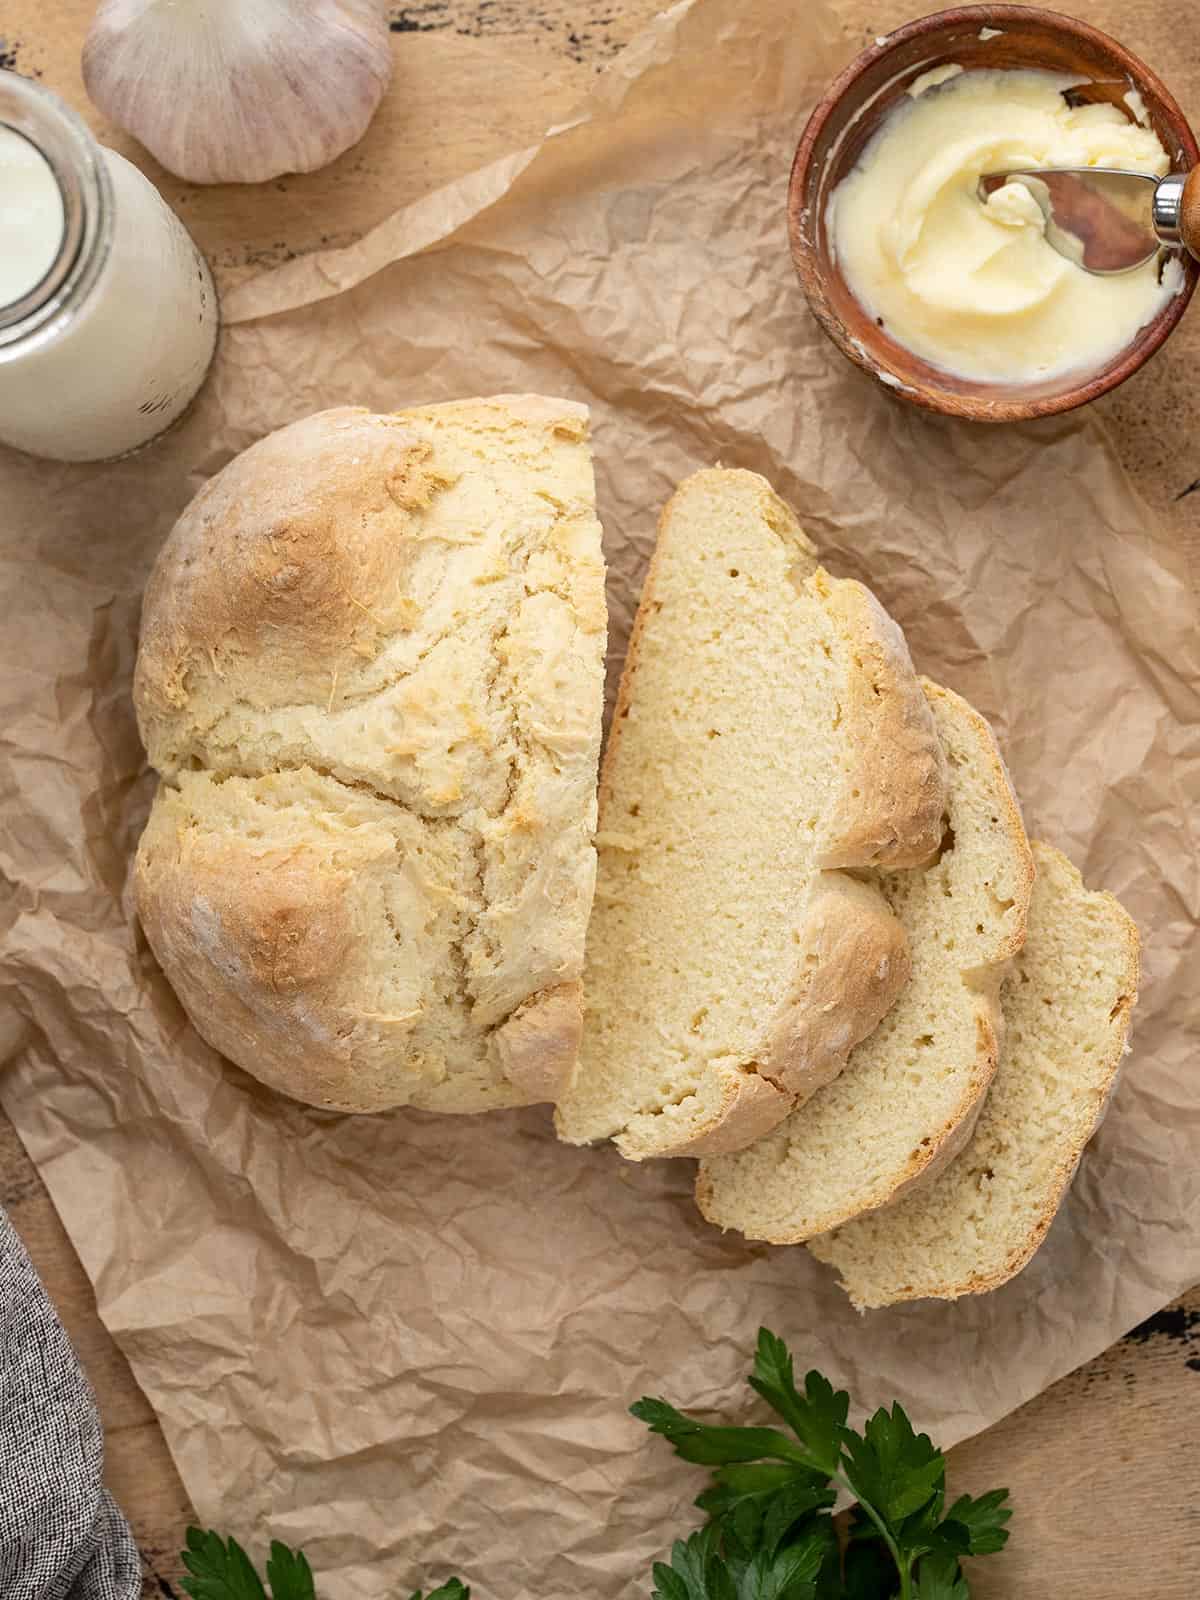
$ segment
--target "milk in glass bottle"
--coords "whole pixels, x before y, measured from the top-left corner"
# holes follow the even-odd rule
[[[209,270],[183,227],[148,180],[122,156],[99,145],[79,118],[52,93],[10,71],[0,69],[0,442],[36,455],[67,461],[100,460],[130,452],[165,430],[184,411],[203,381],[215,348],[219,312]]]

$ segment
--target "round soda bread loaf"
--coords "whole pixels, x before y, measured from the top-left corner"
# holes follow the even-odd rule
[[[578,1048],[583,941],[594,885],[595,777],[600,735],[606,617],[603,567],[585,408],[566,401],[520,396],[446,404],[384,416],[346,407],[283,427],[236,458],[198,493],[167,539],[147,588],[134,692],[140,730],[161,782],[134,869],[137,906],[152,948],[202,1037],[264,1083],[314,1105],[362,1112],[406,1104],[461,1113],[554,1099]]]
[[[874,1028],[906,981],[910,962],[904,929],[877,888],[831,868],[906,866],[929,859],[941,839],[946,777],[933,721],[899,630],[862,584],[830,579],[788,507],[752,472],[713,469],[687,479],[666,506],[632,638],[601,778],[598,893],[588,938],[584,1037],[579,1062],[557,1106],[559,1137],[577,1144],[611,1136],[628,1159],[741,1150],[837,1074],[854,1044]]]

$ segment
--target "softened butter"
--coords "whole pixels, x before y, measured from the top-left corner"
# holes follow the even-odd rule
[[[838,262],[854,295],[893,337],[930,363],[958,375],[983,381],[1024,382],[1102,366],[1126,347],[1183,283],[1178,263],[1152,260],[1130,273],[1097,277],[1059,255],[1046,240],[1043,213],[1024,185],[1008,183],[983,200],[979,188],[981,176],[998,172],[1045,167],[1107,167],[1165,175],[1169,160],[1153,129],[1130,122],[1118,107],[1107,104],[1069,105],[1062,92],[1075,81],[1046,72],[1027,70],[960,70],[943,67],[920,78],[882,124],[830,198],[827,222]]]

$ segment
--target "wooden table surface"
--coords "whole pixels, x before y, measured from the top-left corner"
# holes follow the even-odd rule
[[[93,0],[0,0],[0,63],[37,75],[81,110],[104,140],[138,160],[186,221],[226,287],[290,255],[351,239],[398,206],[534,138],[573,107],[593,75],[657,9],[655,0],[422,0],[390,7],[397,75],[376,121],[363,143],[323,172],[250,189],[196,189],[173,180],[88,106],[77,59]],[[1200,1288],[982,1436],[953,1450],[950,1469],[955,1490],[1009,1484],[1018,1510],[1009,1551],[982,1564],[973,1580],[977,1600],[1194,1600],[1200,1592],[1195,1456],[1200,1400]],[[107,1431],[109,1484],[130,1518],[144,1555],[148,1595],[175,1595],[179,1549],[191,1510],[156,1423],[123,1358],[99,1322],[90,1286],[34,1170],[0,1112],[0,1194],[63,1316],[97,1393]],[[1127,468],[1140,490],[1200,559],[1200,496],[1184,493],[1200,476],[1200,440],[1188,424],[1200,338],[1200,313],[1194,312],[1152,367],[1101,404]],[[1182,7],[1151,0],[1059,0],[1059,7],[1117,33],[1166,77],[1194,123],[1200,123],[1200,32]],[[933,6],[897,0],[839,0],[848,43],[856,46]]]

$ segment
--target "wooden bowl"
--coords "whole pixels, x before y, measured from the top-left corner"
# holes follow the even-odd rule
[[[1111,100],[1132,116],[1122,97],[1131,87],[1140,92],[1154,129],[1178,172],[1200,161],[1196,140],[1177,102],[1154,73],[1122,45],[1091,26],[1054,12],[1028,6],[996,4],[957,7],[910,22],[866,51],[841,74],[813,112],[797,150],[789,185],[788,220],[792,255],[810,306],[823,329],[850,360],[897,396],[933,411],[979,421],[1018,421],[1069,410],[1117,387],[1156,352],[1183,315],[1200,275],[1196,261],[1183,254],[1184,286],[1129,345],[1100,369],[1084,369],[1029,383],[991,383],[955,376],[928,363],[889,336],[855,298],[835,261],[826,226],[828,200],[891,108],[918,76],[945,63],[965,68],[1039,68],[1078,76],[1088,98]]]

